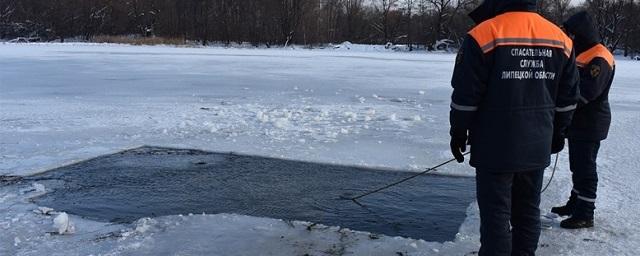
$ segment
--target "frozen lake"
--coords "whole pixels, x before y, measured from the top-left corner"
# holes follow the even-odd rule
[[[86,44],[0,44],[0,175],[30,175],[78,161],[145,145],[198,149],[215,152],[228,152],[301,161],[403,171],[418,171],[450,159],[448,125],[450,82],[455,54],[402,53],[355,50],[250,49],[150,47]],[[473,255],[479,246],[477,205],[472,202],[453,241],[440,243],[400,237],[382,236],[372,240],[369,233],[328,227],[307,230],[309,223],[230,214],[176,215],[140,219],[130,224],[97,221],[70,214],[77,233],[66,236],[51,235],[54,216],[35,213],[39,205],[32,203],[33,198],[56,190],[54,185],[25,182],[15,186],[0,186],[0,255],[158,255],[162,254],[183,255],[334,255],[338,252],[350,255]],[[628,223],[638,223],[640,185],[633,183],[639,179],[640,125],[640,62],[620,58],[616,60],[616,76],[610,95],[613,117],[610,137],[602,143],[598,164],[600,178],[596,215],[596,227],[590,230],[568,231],[558,228],[558,219],[551,223],[552,229],[543,231],[538,255],[637,255],[640,247],[640,227]],[[542,194],[542,212],[565,201],[569,194],[571,179],[566,151],[560,154],[558,171],[548,191]],[[442,173],[471,177],[475,173],[468,165],[452,164],[442,169]],[[545,183],[552,172],[546,171]]]

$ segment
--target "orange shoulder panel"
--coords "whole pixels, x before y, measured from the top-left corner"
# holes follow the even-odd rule
[[[469,32],[479,45],[484,53],[489,52],[499,46],[539,46],[557,48],[562,49],[567,56],[570,57],[573,47],[573,42],[561,29],[538,14],[531,12],[508,12],[497,16],[480,24]]]
[[[600,57],[606,60],[612,69],[615,64],[614,56],[612,54],[605,46],[601,44],[597,44],[597,45],[586,51],[577,56],[576,59],[577,64],[579,67],[583,67],[587,65],[595,58]]]

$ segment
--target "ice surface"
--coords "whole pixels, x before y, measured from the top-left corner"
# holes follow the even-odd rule
[[[441,54],[377,52],[373,50],[269,50],[209,48],[197,49],[76,44],[0,44],[0,175],[23,175],[38,172],[67,163],[146,144],[225,151],[311,161],[417,170],[449,159],[448,140],[449,82],[455,55]],[[332,228],[307,230],[304,224],[290,224],[278,220],[226,215],[172,216],[149,220],[140,228],[93,222],[69,216],[76,226],[76,234],[68,236],[51,235],[53,216],[33,213],[38,207],[28,202],[28,196],[36,193],[33,187],[24,187],[24,193],[0,187],[0,255],[77,255],[100,254],[106,255],[157,254],[161,251],[176,255],[204,253],[245,255],[318,254],[392,255],[397,252],[413,255],[464,255],[478,250],[478,208],[472,204],[455,242],[432,243],[401,238],[383,237],[371,240],[371,235]],[[640,140],[640,87],[636,86],[640,75],[640,62],[619,59],[610,101],[614,113],[610,138],[603,143],[599,160],[600,178],[595,229],[575,231],[561,230],[555,221],[552,229],[543,231],[539,255],[637,255],[640,247],[640,210],[638,178]],[[542,199],[543,210],[563,202],[570,192],[570,175],[566,153],[562,153],[557,177]],[[474,175],[466,165],[451,165],[441,171],[463,175]]]
[[[5,44],[0,46],[0,103],[2,107],[0,133],[0,175],[35,173],[71,162],[142,145],[158,145],[234,152],[313,161],[406,169],[430,166],[446,160],[449,156],[437,149],[447,149],[448,139],[436,134],[446,134],[447,117],[438,114],[448,111],[449,78],[442,75],[450,69],[450,55],[316,51],[229,49],[184,49],[180,48],[50,44],[20,45]],[[469,169],[452,166],[446,171],[464,173]],[[416,159],[408,159],[406,155],[416,155]]]

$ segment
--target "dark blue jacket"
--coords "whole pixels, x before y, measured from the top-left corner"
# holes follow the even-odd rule
[[[611,122],[611,112],[608,100],[608,95],[613,81],[615,70],[615,61],[613,55],[604,45],[600,44],[600,38],[593,21],[589,15],[585,12],[581,12],[568,19],[563,25],[569,34],[573,34],[575,39],[574,42],[577,55],[576,59],[580,75],[580,101],[574,115],[568,134],[569,139],[580,140],[599,141],[607,138]]]
[[[544,168],[549,165],[553,133],[562,133],[570,123],[572,113],[576,107],[578,99],[578,76],[572,42],[559,28],[531,10],[535,9],[535,1],[521,0],[504,0],[502,1],[486,1],[470,15],[479,24],[469,32],[457,57],[452,82],[453,89],[450,118],[452,131],[469,131],[471,148],[471,165],[477,168],[504,172],[525,171]]]

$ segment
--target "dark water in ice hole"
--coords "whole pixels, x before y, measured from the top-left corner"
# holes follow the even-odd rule
[[[291,220],[300,220],[394,236],[401,236],[441,242],[453,240],[460,225],[466,216],[466,209],[475,195],[473,180],[469,178],[425,175],[380,193],[359,200],[366,208],[347,200],[339,200],[340,195],[355,194],[407,177],[409,173],[301,162],[259,157],[165,148],[143,147],[52,170],[32,178],[55,179],[44,183],[52,192],[35,199],[37,204],[95,220],[115,222],[131,222],[143,217],[197,213],[231,213]]]

